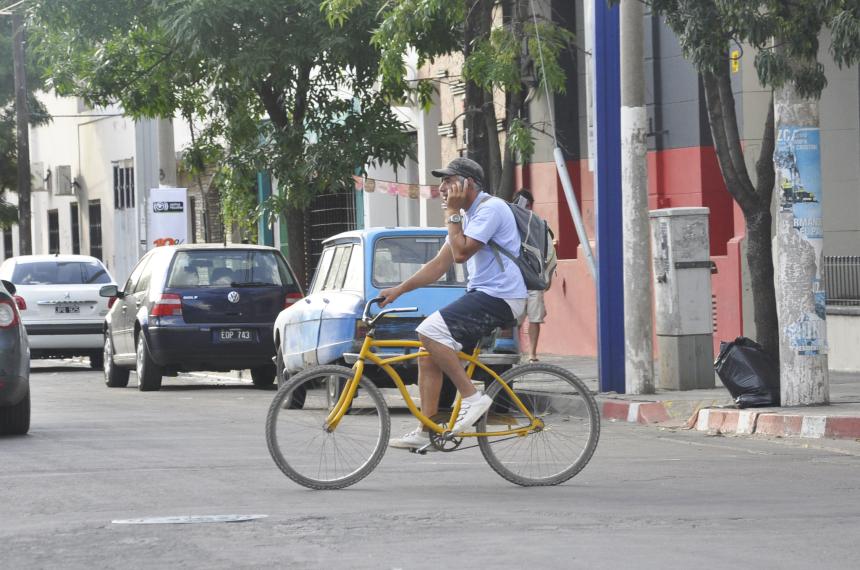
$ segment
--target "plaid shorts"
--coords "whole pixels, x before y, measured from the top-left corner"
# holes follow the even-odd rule
[[[453,349],[471,352],[482,338],[490,334],[495,328],[511,326],[516,322],[510,307],[506,301],[479,291],[468,291],[465,295],[443,308],[427,317],[416,329],[418,333]]]

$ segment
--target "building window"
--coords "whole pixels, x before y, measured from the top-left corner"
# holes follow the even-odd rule
[[[80,254],[80,238],[79,215],[79,210],[77,202],[70,204],[70,209],[72,249],[72,254]]]
[[[90,255],[102,260],[102,237],[100,201],[94,200],[90,202],[88,210],[89,216]]]
[[[58,210],[54,209],[47,212],[48,222],[49,252],[51,254],[58,254],[60,251],[59,224],[59,219]]]
[[[4,253],[4,259],[8,259],[13,257],[13,236],[11,228],[5,228],[3,231]]]
[[[190,243],[197,243],[197,223],[196,200],[194,196],[189,197],[190,221]]]
[[[135,203],[134,188],[134,168],[131,166],[123,166],[119,164],[114,164],[113,169],[114,208],[119,209],[133,208]]]

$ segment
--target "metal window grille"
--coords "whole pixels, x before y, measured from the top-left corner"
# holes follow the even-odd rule
[[[351,191],[319,195],[314,198],[306,212],[306,226],[308,230],[305,246],[305,262],[308,269],[308,279],[312,276],[322,251],[322,241],[332,236],[342,232],[356,229],[355,193]]]
[[[826,303],[830,305],[849,306],[860,306],[860,256],[824,256],[824,282],[826,293]]]
[[[58,254],[60,251],[59,224],[59,219],[58,210],[54,209],[47,212],[48,224],[49,250],[49,254]]]
[[[11,228],[7,228],[3,230],[4,252],[4,259],[7,259],[13,257],[13,236]]]
[[[119,209],[134,208],[134,171],[133,167],[122,167],[118,165],[114,165],[113,170],[114,209]]]
[[[89,216],[90,255],[102,260],[102,234],[100,201],[95,200],[90,202],[88,210]]]
[[[70,206],[70,213],[72,236],[71,234],[72,244],[72,254],[80,254],[80,235],[79,212],[78,204],[73,202]]]
[[[190,196],[189,199],[190,219],[190,223],[191,227],[190,238],[191,243],[197,243],[197,221],[196,200],[194,196]]]

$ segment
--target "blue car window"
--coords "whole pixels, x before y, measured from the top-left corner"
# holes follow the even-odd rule
[[[399,236],[387,238],[381,238],[377,240],[374,249],[372,268],[372,281],[375,287],[386,287],[398,284],[410,277],[424,265],[435,257],[444,243],[444,236]],[[466,285],[466,274],[462,264],[456,264],[432,286],[451,286],[462,287]]]
[[[311,287],[310,292],[311,294],[319,292],[323,290],[323,286],[326,282],[331,265],[335,247],[328,247],[323,250],[320,258]]]
[[[363,291],[363,284],[364,280],[363,275],[362,250],[359,245],[353,245],[350,256],[348,265],[342,286],[342,290],[361,292]]]

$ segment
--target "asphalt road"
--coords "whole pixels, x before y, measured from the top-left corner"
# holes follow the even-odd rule
[[[33,421],[30,436],[0,439],[0,568],[440,568],[518,568],[858,568],[860,546],[860,442],[849,442],[710,437],[702,433],[606,422],[594,460],[578,477],[559,487],[523,489],[512,485],[493,473],[476,449],[421,457],[390,449],[375,473],[352,488],[331,492],[311,491],[297,486],[279,472],[267,453],[263,430],[266,411],[274,392],[198,377],[167,378],[160,393],[138,393],[134,374],[128,389],[106,389],[101,376],[80,364],[36,362],[32,376]],[[189,515],[267,515],[249,522],[194,524],[119,524],[113,521]],[[407,415],[397,413],[392,430],[397,433],[412,426]]]

